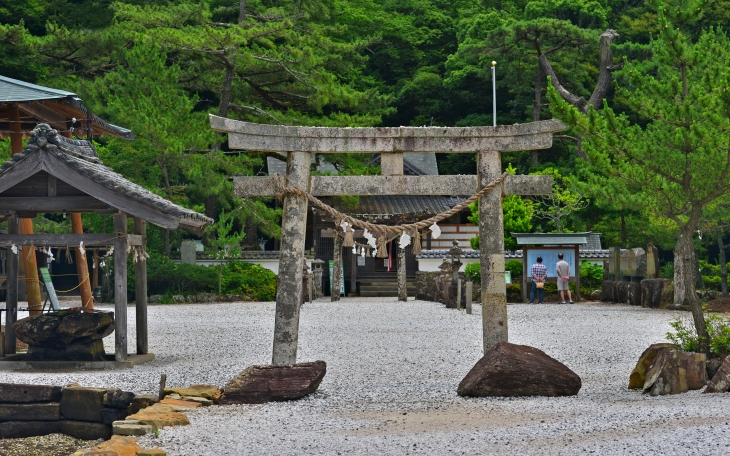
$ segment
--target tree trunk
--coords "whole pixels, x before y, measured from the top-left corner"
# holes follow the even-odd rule
[[[674,309],[689,307],[692,313],[699,342],[698,352],[709,354],[709,343],[706,326],[701,304],[696,294],[695,283],[695,251],[692,236],[695,224],[689,223],[680,228],[679,237],[674,250]]]
[[[728,295],[728,275],[726,257],[725,251],[726,245],[724,245],[723,238],[724,233],[721,228],[717,233],[717,242],[719,250],[720,275],[721,279],[721,286],[722,296],[727,297]]]
[[[621,236],[622,246],[620,246],[624,249],[628,248],[627,245],[628,245],[626,227],[625,217],[623,211],[620,216],[621,224]]]
[[[541,109],[542,105],[541,101],[542,89],[542,81],[544,77],[544,74],[541,68],[538,65],[536,78],[534,91],[533,108],[533,121],[539,121],[541,116]],[[538,150],[531,150],[531,166],[535,167],[539,164]]]
[[[253,216],[248,216],[245,221],[245,227],[244,231],[245,235],[244,240],[244,244],[247,250],[259,250],[258,235],[258,231],[257,227],[256,222]]]
[[[245,21],[246,17],[246,0],[240,0],[239,13],[238,23],[240,24]]]
[[[693,253],[694,253],[694,270],[696,274],[696,281],[698,289],[702,290],[706,289],[703,277],[701,273],[701,269],[699,261],[699,249],[695,249]]]

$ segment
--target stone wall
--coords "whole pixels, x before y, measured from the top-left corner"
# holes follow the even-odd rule
[[[41,385],[14,384],[2,383],[0,387],[0,438],[19,438],[57,433],[61,433],[84,440],[109,439],[112,433],[112,422],[125,419],[135,396],[134,393],[122,391],[118,389],[90,388],[81,387],[75,384],[64,387]]]
[[[438,286],[439,281],[438,279],[442,276],[442,272],[430,272],[416,271],[416,299],[437,302],[443,302],[442,294]],[[479,284],[474,284],[473,289],[473,294],[472,298],[473,302],[481,302],[480,288]],[[464,285],[468,280],[466,274],[460,271],[459,275]],[[462,287],[462,299],[464,299],[465,293],[465,286]]]

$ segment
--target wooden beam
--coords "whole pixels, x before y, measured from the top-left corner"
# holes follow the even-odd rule
[[[47,196],[50,197],[57,197],[57,185],[58,179],[50,174],[47,174],[47,182],[48,180],[47,189]],[[1,199],[0,201],[0,205],[2,203]]]
[[[567,129],[564,124],[556,120],[550,120],[521,124],[492,127],[415,127],[351,128],[286,126],[249,123],[210,115],[211,129],[228,134],[228,144],[231,149],[279,152],[301,151],[320,153],[355,153],[424,152],[473,153],[477,151],[516,151],[548,148],[552,146],[552,134]]]
[[[140,257],[135,264],[135,303],[136,325],[136,350],[137,354],[148,354],[148,348],[147,298],[147,279],[146,258]],[[144,220],[134,217],[134,234],[142,238],[146,237],[146,223]]]
[[[311,176],[309,183],[310,193],[316,196],[358,195],[365,196],[406,195],[472,195],[478,191],[478,176],[470,175],[444,175],[440,176]],[[552,176],[509,175],[504,181],[504,190],[506,195],[531,195],[550,194],[552,190]],[[234,177],[234,196],[242,197],[267,196],[265,197],[281,196],[276,187],[274,177],[242,177]]]
[[[90,233],[80,234],[42,234],[0,234],[0,245],[9,245],[14,244],[20,246],[27,246],[31,245],[40,246],[77,246],[83,241],[85,246],[106,246],[113,245],[116,241],[116,235],[111,233],[107,234],[94,234]],[[141,236],[132,235],[128,235],[127,238],[130,245],[135,246],[143,245],[143,240]]]
[[[39,197],[6,197],[0,196],[0,210],[62,213],[63,212],[93,212],[99,210],[107,210],[111,207],[106,203],[90,196],[50,196],[45,198]],[[57,181],[57,178],[49,176],[49,194],[51,189],[50,180]]]
[[[114,215],[114,229],[116,237],[114,245],[114,284],[115,306],[115,360],[118,362],[126,361],[128,348],[127,343],[127,263],[128,256],[127,251],[127,215],[121,211]]]

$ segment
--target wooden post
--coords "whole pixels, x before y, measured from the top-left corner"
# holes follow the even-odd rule
[[[282,220],[282,229],[279,274],[279,279],[277,289],[272,365],[296,364],[298,338],[300,302],[302,294],[302,265],[304,261],[304,250],[308,202],[306,197],[287,196],[284,201]],[[287,177],[290,184],[302,189],[308,189],[311,161],[311,152],[289,152],[287,162]]]
[[[146,260],[144,256],[138,256],[138,260],[135,264],[135,303],[136,325],[136,354],[148,354],[148,348],[147,295],[147,277]],[[146,221],[136,217],[134,219],[134,234],[143,236],[143,240],[142,244],[146,246]]]
[[[574,246],[575,251],[574,255],[576,266],[574,273],[575,275],[575,281],[576,285],[575,294],[575,298],[574,302],[579,304],[580,300],[580,267],[579,248],[579,244]]]
[[[333,270],[332,277],[330,277],[331,285],[331,302],[340,301],[341,276],[342,250],[342,239],[339,234],[335,233],[333,239],[334,246],[333,257]]]
[[[99,260],[98,249],[94,247],[93,252],[93,264],[96,266],[93,268],[92,283],[92,291],[99,287],[99,269],[100,271]]]
[[[6,302],[5,323],[5,354],[12,354],[16,353],[16,337],[13,330],[13,325],[17,319],[18,287],[18,283],[19,255],[8,248],[7,251],[7,282],[8,284]],[[16,213],[12,212],[8,220],[8,234],[19,234],[19,225]]]
[[[22,249],[22,260],[24,264],[25,285],[27,297],[29,313],[31,315],[40,315],[42,312],[42,305],[36,256],[36,250],[31,246],[24,246]],[[26,218],[20,218],[20,234],[33,234],[33,230],[32,219]]]
[[[407,301],[407,287],[406,264],[406,250],[397,246],[397,238],[393,245],[397,251],[397,262],[398,260],[397,269],[398,301]]]
[[[89,310],[94,310],[94,304],[91,286],[91,277],[90,277],[86,255],[81,252],[80,248],[76,247],[75,252],[77,273],[79,282],[81,284],[79,288],[81,297],[82,308]],[[71,213],[70,215],[72,227],[72,232],[75,234],[83,234],[83,229],[81,215],[80,213]]]
[[[473,284],[471,281],[467,281],[466,284],[466,294],[465,299],[466,303],[466,313],[468,314],[472,314],[472,310],[473,288]]]
[[[127,260],[128,257],[127,248],[128,241],[127,236],[127,218],[126,214],[120,211],[114,215],[114,233],[115,237],[114,246],[114,260],[115,276],[114,281],[115,293],[115,360],[118,362],[125,361],[127,357]]]
[[[353,297],[358,295],[357,294],[356,284],[357,280],[357,253],[355,254],[351,254],[351,271],[350,282],[351,284],[349,296]],[[354,249],[357,251],[357,248]]]
[[[462,285],[461,280],[461,279],[457,279],[457,291],[456,304],[456,308],[457,310],[461,310]]]
[[[528,248],[523,246],[522,269],[522,285],[521,289],[522,293],[522,298],[523,302],[528,302],[530,290],[528,290],[528,283],[531,287],[531,278],[528,282],[528,267],[529,267],[527,263],[528,259]]]
[[[498,187],[479,199],[479,211],[482,319],[483,327],[483,349],[485,353],[498,343],[508,340],[508,328],[506,296],[503,226],[502,195],[502,188]],[[487,185],[501,175],[501,154],[497,151],[480,151],[478,159],[479,188]]]

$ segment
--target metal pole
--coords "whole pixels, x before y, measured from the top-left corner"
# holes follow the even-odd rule
[[[497,126],[497,115],[496,94],[496,67],[497,61],[492,61],[491,65],[493,89],[493,126]]]

